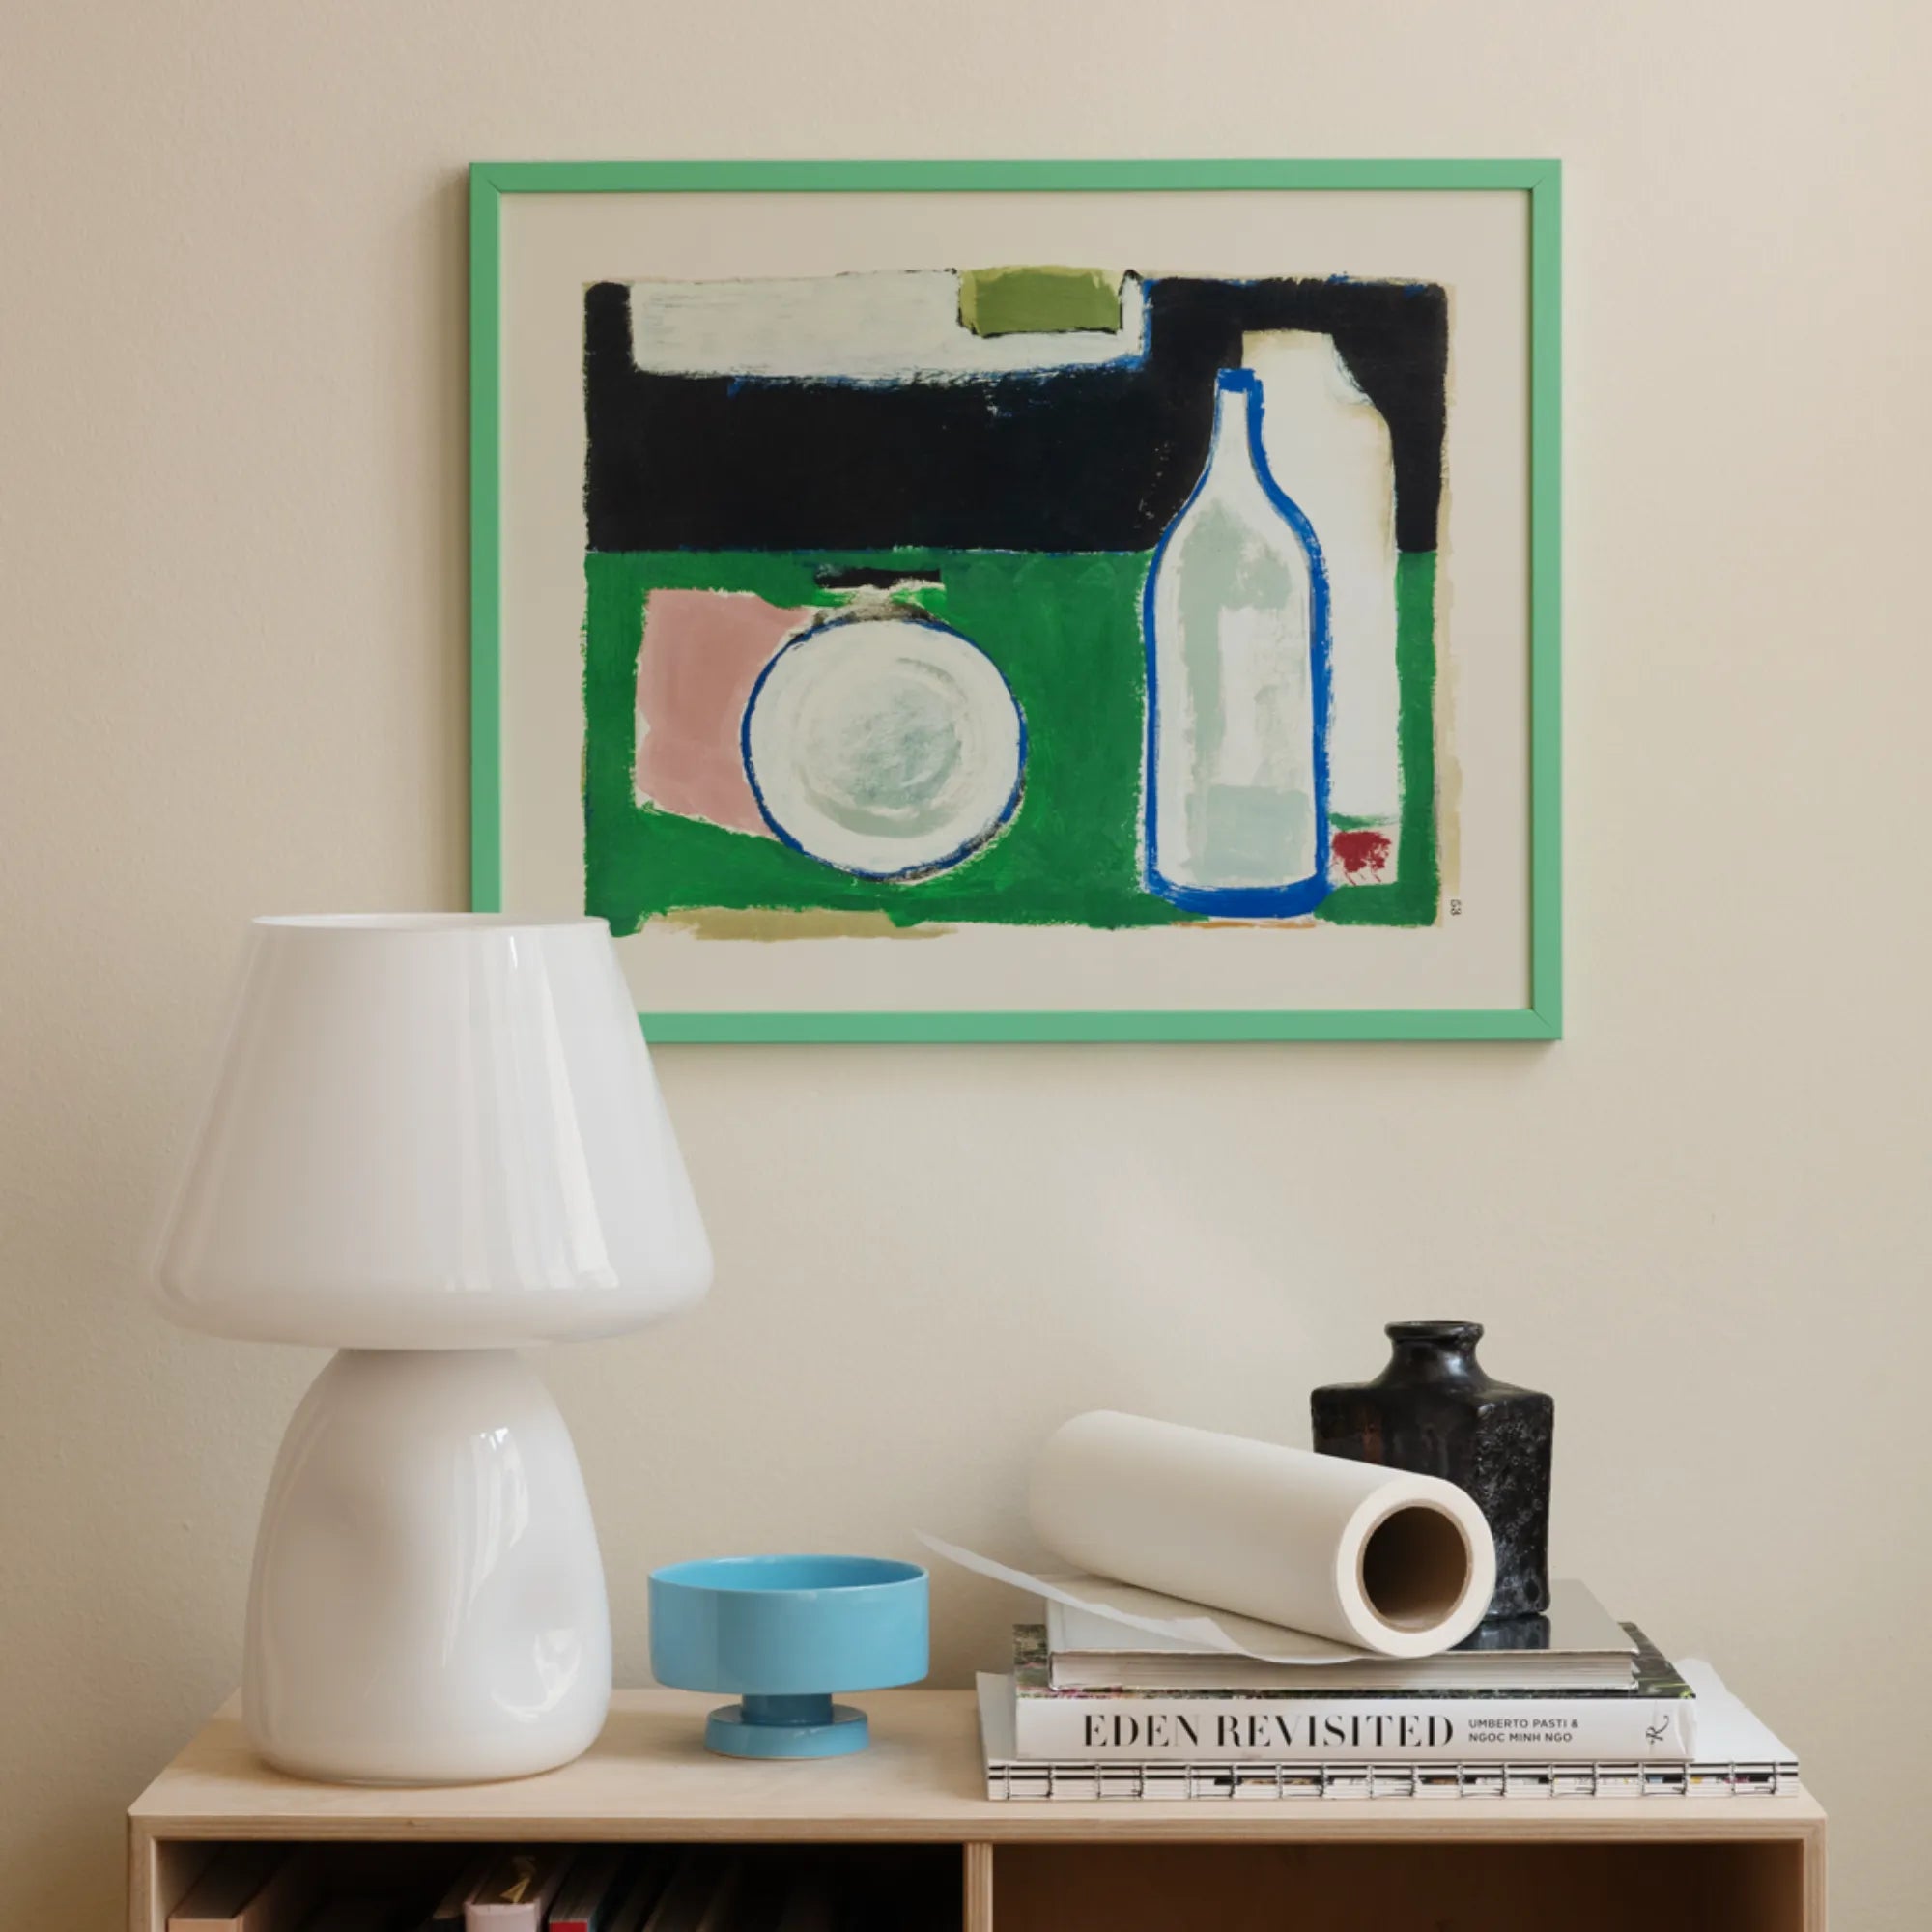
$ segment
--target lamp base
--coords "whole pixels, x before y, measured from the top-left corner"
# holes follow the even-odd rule
[[[253,1563],[243,1669],[243,1724],[252,1745],[275,1767],[326,1781],[396,1784],[478,1782],[540,1773],[578,1757],[598,1736],[608,1710],[611,1677],[609,1610],[594,1526],[570,1435],[541,1378],[513,1350],[347,1351],[334,1355],[294,1415],[270,1479]]]

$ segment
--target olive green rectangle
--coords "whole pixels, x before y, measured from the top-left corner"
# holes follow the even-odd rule
[[[1122,304],[1118,282],[1104,270],[1058,267],[1015,267],[967,270],[960,275],[960,321],[965,327],[983,338],[1018,333],[1116,332],[1121,327]]]

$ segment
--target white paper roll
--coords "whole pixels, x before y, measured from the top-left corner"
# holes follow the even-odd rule
[[[1095,1411],[1069,1420],[1048,1440],[1036,1465],[1030,1502],[1035,1532],[1058,1556],[1103,1576],[1394,1657],[1421,1657],[1454,1645],[1480,1622],[1494,1586],[1494,1548],[1486,1520],[1467,1492],[1435,1478],[1109,1411]]]

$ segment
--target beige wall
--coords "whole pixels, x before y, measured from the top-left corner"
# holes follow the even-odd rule
[[[1031,1444],[1067,1411],[1101,1402],[1297,1439],[1309,1384],[1375,1366],[1385,1318],[1468,1312],[1492,1323],[1493,1366],[1556,1391],[1561,1414],[1555,1555],[1671,1646],[1709,1652],[1799,1747],[1833,1814],[1841,1922],[1872,1932],[1921,1925],[1932,1858],[1907,1771],[1926,1750],[1923,1659],[1889,1647],[1932,1583],[1927,1546],[1927,1075],[1922,455],[1932,432],[1925,10],[1890,5],[1201,0],[932,6],[222,0],[175,7],[17,4],[0,17],[0,782],[5,782],[0,1418],[0,1921],[108,1926],[119,1907],[119,1809],[234,1678],[251,1520],[282,1424],[316,1357],[174,1335],[135,1298],[141,1233],[242,919],[256,909],[457,903],[464,838],[464,163],[471,157],[953,154],[1561,155],[1570,168],[1568,705],[1572,1038],[1557,1047],[675,1050],[661,1063],[721,1258],[712,1302],[665,1332],[553,1354],[546,1367],[576,1428],[607,1545],[622,1677],[642,1675],[646,1569],[683,1553],[805,1544],[906,1550],[915,1524],[1019,1549],[1019,1477]],[[939,1681],[997,1659],[1012,1602],[949,1576],[936,1582]]]

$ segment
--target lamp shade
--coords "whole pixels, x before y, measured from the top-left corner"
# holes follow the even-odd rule
[[[616,1334],[701,1297],[711,1279],[711,1253],[607,925],[599,919],[529,921],[485,914],[257,919],[220,1048],[212,1094],[163,1236],[154,1277],[163,1310],[187,1326],[234,1337],[365,1349],[483,1348]]]

